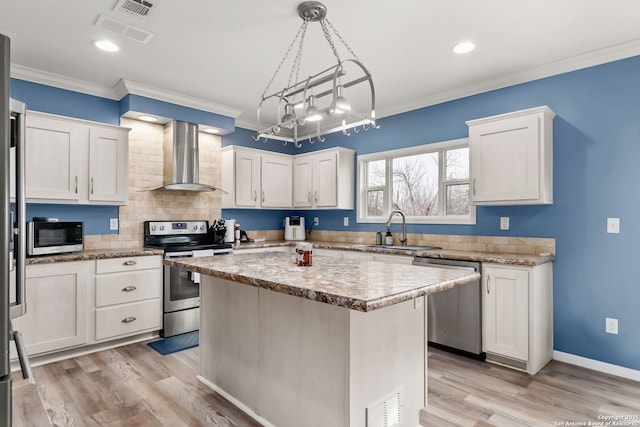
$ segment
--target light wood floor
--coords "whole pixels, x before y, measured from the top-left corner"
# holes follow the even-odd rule
[[[143,343],[138,343],[33,368],[33,372],[37,382],[37,387],[18,388],[13,400],[14,426],[28,426],[41,427],[50,425],[57,426],[165,426],[169,427],[190,426],[230,426],[244,427],[261,426],[229,402],[197,380],[198,348],[190,349],[164,357]]]
[[[246,427],[259,425],[195,378],[198,360],[198,348],[183,351],[169,356],[161,356],[143,342],[33,368],[38,387],[25,386],[14,390],[14,426],[52,426],[231,426]],[[597,421],[599,415],[613,415],[640,416],[640,383],[553,361],[535,376],[487,363],[465,358],[430,347],[429,358],[429,406],[421,413],[421,425],[426,426],[552,426],[562,422]],[[640,427],[639,419],[626,425]]]
[[[421,424],[425,426],[541,426],[568,425],[567,421],[593,423],[603,422],[597,416],[618,415],[632,417],[628,426],[640,427],[640,383],[555,361],[551,362],[534,376],[507,368],[454,355],[431,347],[428,362],[428,384],[429,388],[428,407],[422,411]]]

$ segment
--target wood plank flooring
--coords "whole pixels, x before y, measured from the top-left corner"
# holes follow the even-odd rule
[[[142,342],[33,368],[38,386],[28,385],[14,390],[14,426],[48,426],[203,426],[250,427],[259,425],[229,402],[197,380],[198,348],[187,350],[163,357]],[[615,415],[640,416],[640,383],[553,361],[535,376],[492,364],[465,358],[430,347],[429,358],[429,406],[421,412],[421,424],[426,427],[469,426],[553,426],[563,422],[599,422],[598,416]],[[636,419],[626,425],[640,427],[640,419]]]
[[[59,426],[166,426],[170,427],[195,426],[253,427],[261,426],[225,399],[197,380],[198,349],[194,348],[166,356],[161,355],[142,342],[104,351],[32,368],[37,382],[36,392],[25,389],[15,396],[13,404],[14,426],[27,426],[40,427],[48,425]],[[39,411],[34,399],[41,402]],[[45,419],[34,415],[45,413]]]
[[[597,416],[626,416],[637,417],[627,424],[618,424],[640,427],[640,383],[555,361],[551,362],[534,376],[507,368],[454,355],[435,348],[430,348],[428,363],[429,406],[421,412],[421,422],[422,426],[479,426],[540,426],[571,425],[566,422],[583,422],[587,425],[607,425]]]

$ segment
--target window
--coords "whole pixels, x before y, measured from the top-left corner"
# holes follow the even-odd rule
[[[358,222],[385,222],[392,210],[401,210],[409,223],[460,224],[475,224],[475,208],[470,205],[469,192],[469,156],[468,139],[461,139],[396,150],[358,156]]]

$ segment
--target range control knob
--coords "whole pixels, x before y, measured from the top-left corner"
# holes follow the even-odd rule
[[[151,230],[154,231],[156,230],[156,226],[151,226]]]
[[[160,226],[159,227],[160,231],[163,231],[165,227],[162,225]]]
[[[200,228],[201,231],[204,231],[205,230],[205,226],[203,225],[201,225]]]
[[[192,227],[193,231],[195,231],[199,228],[197,227],[199,226],[195,225]]]

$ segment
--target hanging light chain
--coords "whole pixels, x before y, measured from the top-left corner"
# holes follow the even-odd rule
[[[301,65],[302,57],[303,46],[306,34],[307,27],[308,25],[308,21],[304,20],[302,28],[302,33],[297,53],[292,66],[288,82],[287,87],[291,87],[292,83],[299,81],[299,73]],[[294,68],[295,70],[295,80],[291,79],[293,78]]]
[[[293,47],[301,34],[306,33],[307,21],[303,21],[303,22],[291,43],[288,48],[285,54],[279,64],[276,70],[269,81],[262,94],[262,98],[264,99],[270,87],[290,53]],[[300,45],[302,45],[302,41]]]
[[[360,60],[351,48],[346,42],[341,35],[334,27],[331,23],[326,17],[322,22],[326,22],[326,25],[331,29],[341,42],[355,59]],[[335,48],[333,45],[332,41],[330,41],[331,46],[335,54]],[[328,40],[332,40],[329,37]],[[323,30],[325,30],[324,28],[323,26]],[[327,37],[326,34],[325,37]]]
[[[328,29],[326,19],[324,19],[319,21],[320,24],[324,35],[332,51],[338,62],[338,63],[342,61],[341,60],[334,43]]]

